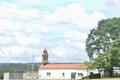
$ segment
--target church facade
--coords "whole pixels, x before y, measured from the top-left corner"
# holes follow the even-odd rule
[[[56,64],[57,63],[54,64],[48,63],[48,58],[49,58],[47,50],[46,49],[43,51],[42,58],[42,63],[39,67],[39,78],[42,79],[81,79],[81,78],[89,75],[88,68],[88,66],[84,64],[80,63],[81,64],[60,64],[62,63]]]

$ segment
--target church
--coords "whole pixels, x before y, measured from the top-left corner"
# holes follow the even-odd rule
[[[51,63],[47,63],[49,62],[48,59],[49,57],[48,52],[46,49],[43,51],[42,58],[42,63],[39,67],[39,74],[38,72],[39,76],[39,79],[81,79],[81,78],[89,75],[88,66],[86,64],[80,63],[79,64],[73,63],[72,64],[68,63],[69,64],[65,63],[53,63],[55,64]]]

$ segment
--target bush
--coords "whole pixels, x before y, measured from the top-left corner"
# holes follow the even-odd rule
[[[3,79],[3,74],[4,73],[0,74],[0,79]]]
[[[91,72],[89,76],[89,79],[92,79],[101,78],[101,74],[100,73],[96,74],[95,74]]]

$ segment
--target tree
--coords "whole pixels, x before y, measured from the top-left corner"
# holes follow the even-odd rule
[[[120,49],[118,47],[114,47],[112,48],[107,51],[106,50],[105,57],[106,60],[105,63],[106,61],[105,66],[105,70],[106,68],[108,72],[110,77],[114,76],[113,75],[113,67],[119,67],[120,65]]]
[[[92,60],[90,67],[95,68],[97,68],[99,71],[99,69],[103,69],[105,74],[109,76],[112,77],[113,75],[113,67],[119,67],[120,65],[120,49],[116,47],[114,47],[112,48],[107,51],[106,52],[106,53],[100,55]],[[107,74],[106,73],[107,71]]]
[[[89,35],[88,36],[87,40],[86,41],[86,50],[88,54],[89,58],[92,58],[97,55],[105,53],[107,50],[113,46],[115,46],[120,47],[120,18],[114,18],[112,19],[108,19],[99,21],[98,26],[97,28],[91,30]]]
[[[104,69],[104,73],[107,72],[110,77],[112,76],[113,72],[113,67],[118,66],[116,67],[120,66],[120,49],[119,51],[120,47],[120,18],[115,18],[111,19],[108,19],[99,21],[98,26],[98,27],[91,30],[89,35],[88,36],[86,43],[86,50],[90,59],[91,65],[92,68],[103,69]]]

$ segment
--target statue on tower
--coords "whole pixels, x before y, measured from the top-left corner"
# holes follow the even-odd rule
[[[45,65],[48,63],[48,53],[46,49],[44,49],[42,56],[42,64]]]

